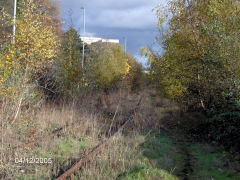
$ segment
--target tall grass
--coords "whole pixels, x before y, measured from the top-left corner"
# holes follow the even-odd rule
[[[71,167],[72,164],[84,156],[94,147],[99,144],[109,136],[109,129],[112,118],[111,114],[105,115],[102,110],[84,108],[83,104],[73,102],[59,106],[55,105],[44,105],[35,111],[26,111],[21,113],[17,121],[12,125],[6,126],[7,120],[11,117],[12,111],[8,107],[7,101],[6,104],[2,103],[1,114],[1,142],[1,155],[0,178],[5,179],[45,179],[57,177],[64,171]],[[77,173],[75,177],[86,179],[95,179],[97,174],[99,179],[108,179],[115,178],[120,174],[125,172],[131,167],[137,163],[141,163],[137,158],[138,151],[137,146],[144,141],[144,137],[138,135],[132,128],[127,135],[121,134],[115,137],[113,141],[98,156],[94,158],[92,163],[87,164],[85,168]],[[22,164],[14,162],[16,158],[31,158],[29,157],[42,158],[52,158],[52,164]],[[40,139],[62,127],[66,127],[61,134],[53,138]],[[118,115],[114,126],[117,126],[118,122],[123,120],[124,115]],[[30,146],[24,144],[35,141],[37,142]],[[133,140],[138,137],[137,141]]]
[[[69,103],[62,103],[61,105],[51,104],[40,105],[38,109],[26,108],[22,108],[22,112],[14,124],[1,126],[1,135],[6,134],[2,136],[1,151],[0,179],[52,179],[57,177],[72,166],[76,162],[87,154],[96,146],[100,144],[116,131],[120,126],[129,116],[139,100],[143,95],[149,93],[145,90],[138,94],[129,94],[129,91],[123,89],[120,91],[114,91],[109,94],[109,103],[107,109],[99,104],[100,93],[89,94],[84,96],[78,101],[73,101]],[[153,179],[159,179],[158,173],[163,174],[159,170],[152,168],[148,159],[143,157],[143,150],[140,145],[147,139],[140,132],[147,132],[151,129],[158,129],[160,125],[156,117],[155,111],[152,107],[152,102],[150,97],[144,95],[138,111],[134,112],[133,119],[122,132],[115,137],[102,151],[81,169],[70,178],[75,179],[125,179],[129,174],[133,174],[133,177],[139,173],[143,173],[146,175],[150,171],[155,174]],[[16,158],[31,158],[29,157],[40,158],[51,158],[52,162],[44,164],[28,163],[23,164],[15,162]],[[13,111],[8,106],[7,102],[2,104],[1,113],[2,123],[6,124]],[[53,137],[47,136],[63,128],[60,133]],[[36,142],[29,145],[32,142]]]

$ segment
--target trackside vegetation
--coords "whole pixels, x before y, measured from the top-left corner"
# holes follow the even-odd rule
[[[240,5],[238,0],[172,0],[158,5],[153,9],[158,19],[158,33],[155,41],[160,43],[161,49],[142,48],[142,55],[148,58],[149,66],[144,68],[131,53],[125,52],[122,45],[106,42],[98,42],[85,45],[83,60],[83,44],[81,37],[72,20],[70,26],[63,30],[58,3],[53,0],[17,0],[16,32],[13,37],[12,28],[14,24],[12,13],[13,0],[0,0],[0,179],[38,180],[62,179],[141,180],[240,180],[240,133],[240,40]]]
[[[240,36],[239,31],[239,15],[240,9],[239,2],[234,0],[226,1],[220,1],[208,0],[204,1],[194,0],[174,0],[169,2],[168,6],[160,5],[155,8],[158,19],[158,24],[160,33],[157,38],[161,38],[163,51],[161,56],[147,49],[143,49],[142,53],[148,57],[151,64],[151,74],[157,86],[157,89],[168,97],[185,105],[188,111],[202,111],[209,118],[205,126],[210,130],[203,133],[211,139],[230,146],[240,146],[236,142],[240,140],[239,133],[236,132],[240,130],[239,117],[239,90],[240,60],[239,62],[240,45],[238,40]],[[168,27],[166,31],[165,25]]]

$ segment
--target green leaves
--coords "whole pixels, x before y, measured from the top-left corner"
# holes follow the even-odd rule
[[[73,27],[70,27],[68,31],[64,33],[62,42],[61,43],[61,48],[59,56],[59,61],[56,62],[55,71],[56,69],[56,76],[59,83],[64,93],[69,93],[66,95],[74,96],[80,92],[84,85],[83,77],[82,60],[82,42],[78,33]]]
[[[129,66],[127,62],[127,57],[124,52],[122,47],[116,44],[103,43],[101,44],[96,44],[91,46],[92,52],[88,63],[88,67],[89,72],[87,75],[90,80],[91,81],[95,83],[98,87],[102,89],[109,88],[115,86],[117,82],[121,79],[127,74],[129,70]]]
[[[22,0],[20,6],[18,6],[18,13],[16,19],[15,25],[16,25],[15,43],[11,43],[10,40],[13,38],[12,31],[4,30],[5,35],[0,37],[1,42],[7,42],[6,45],[1,47],[0,56],[0,63],[1,67],[0,72],[0,95],[7,97],[17,96],[16,94],[23,96],[26,87],[28,88],[33,76],[41,71],[45,67],[51,64],[52,60],[56,57],[58,49],[59,42],[58,37],[56,33],[56,27],[51,26],[54,24],[53,19],[47,15],[47,10],[44,14],[42,11],[43,4],[39,1],[27,0]],[[11,15],[4,11],[2,11],[0,17],[1,22],[5,22],[2,24],[1,31],[4,27],[8,28],[13,25],[13,19]],[[31,73],[31,77],[29,77]]]
[[[161,56],[147,49],[142,49],[142,54],[149,58],[150,63],[153,76],[160,89],[168,96],[179,101],[184,102],[188,105],[194,105],[195,108],[204,107],[208,109],[215,108],[222,108],[228,105],[229,100],[224,95],[231,90],[235,97],[239,96],[239,91],[235,88],[234,81],[240,79],[240,63],[239,59],[240,55],[240,45],[239,41],[240,35],[239,31],[240,27],[239,23],[240,19],[238,15],[240,11],[238,1],[233,0],[229,1],[218,1],[210,0],[204,1],[196,0],[192,1],[178,0],[171,0],[166,7],[156,6],[156,13],[159,19],[159,23],[170,28],[166,31],[162,26],[160,29],[162,39],[163,53]]]
[[[240,113],[238,111],[235,111],[231,112],[227,112],[219,114],[214,115],[214,117],[210,118],[209,121],[210,125],[209,128],[210,134],[210,138],[212,138],[217,141],[222,143],[228,146],[230,145],[231,146],[232,145],[237,147],[240,148],[239,143],[238,143],[240,139],[239,131],[240,127],[240,120],[239,122],[240,117]],[[218,126],[215,125],[217,124]]]

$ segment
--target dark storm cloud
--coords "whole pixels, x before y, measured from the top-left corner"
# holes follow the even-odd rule
[[[89,35],[108,38],[115,38],[119,39],[122,44],[123,42],[123,37],[127,37],[127,47],[128,51],[134,55],[138,55],[138,49],[143,46],[149,46],[152,44],[157,33],[156,28],[157,20],[155,15],[152,9],[160,2],[157,0],[92,0],[59,0],[60,5],[62,13],[61,12],[62,16],[68,24],[69,22],[68,12],[70,8],[72,11],[72,19],[74,26],[82,32],[83,22],[81,7],[84,7],[86,10],[86,30]]]

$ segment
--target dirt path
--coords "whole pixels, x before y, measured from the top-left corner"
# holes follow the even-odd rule
[[[151,95],[152,102],[152,106],[155,110],[157,117],[161,123],[163,128],[160,134],[155,134],[153,135],[156,147],[150,148],[146,151],[145,156],[149,158],[153,162],[158,162],[155,167],[163,169],[184,180],[193,180],[197,179],[202,180],[240,180],[240,172],[228,163],[234,161],[232,155],[221,148],[215,145],[197,141],[197,140],[186,133],[186,129],[193,127],[200,121],[201,121],[203,117],[197,113],[193,114],[183,114],[177,106],[177,105],[170,101],[169,100],[160,98],[154,94]],[[150,155],[156,153],[155,157]],[[150,143],[146,143],[148,147]],[[150,142],[153,140],[146,140]]]
[[[221,150],[221,148],[205,143],[200,143],[192,141],[188,138],[184,137],[180,134],[175,134],[164,131],[160,133],[153,134],[147,138],[142,148],[144,157],[149,159],[153,168],[163,169],[182,180],[222,180],[240,180],[240,173],[235,169],[230,166],[228,162],[233,160],[230,154]]]
[[[189,142],[182,142],[184,143],[180,143],[179,147],[181,155],[182,153],[185,158],[184,159],[184,165],[181,173],[182,173],[183,180],[189,180],[189,174],[190,176],[193,172],[192,162],[192,158],[193,158],[189,151],[190,150],[186,147],[190,146]]]

